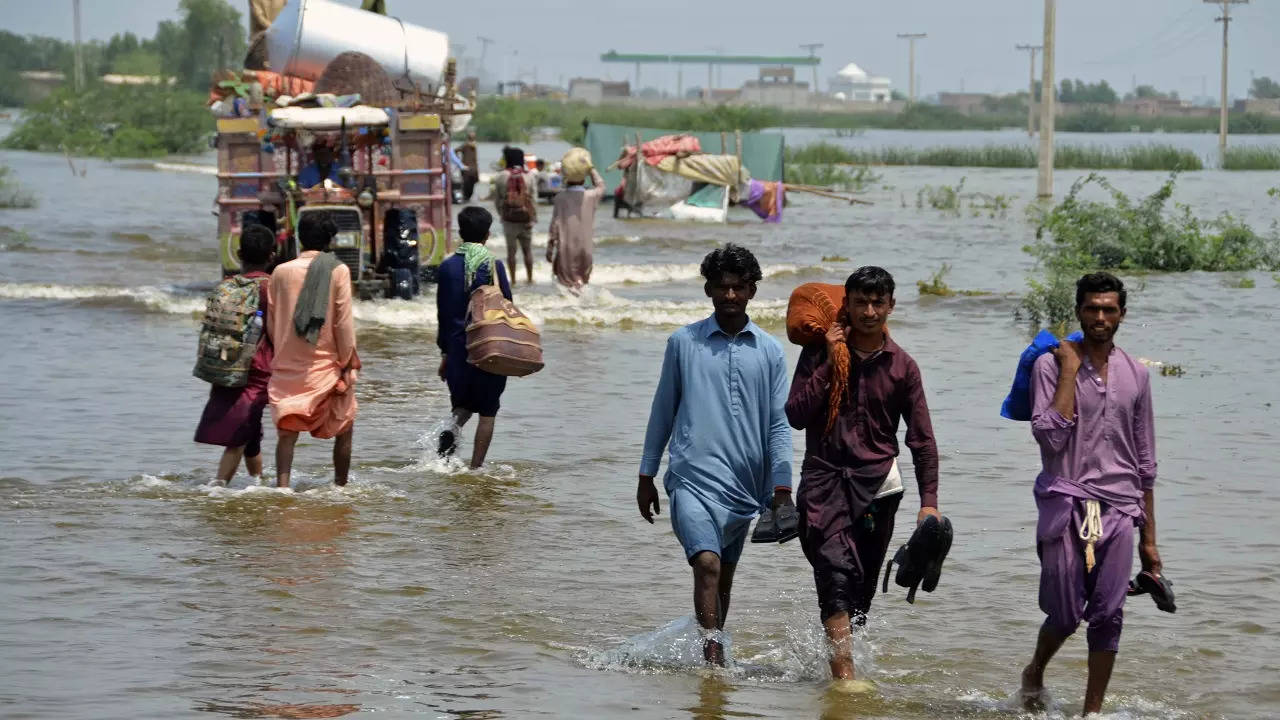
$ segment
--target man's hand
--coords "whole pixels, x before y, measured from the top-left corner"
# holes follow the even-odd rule
[[[439,366],[438,371],[438,375],[443,382],[446,378],[446,368],[447,356],[442,356]]]
[[[923,524],[927,518],[931,516],[941,522],[942,518],[937,508],[935,507],[922,507],[918,513],[917,522],[917,527]]]
[[[772,509],[776,511],[779,507],[793,503],[792,498],[792,494],[789,489],[777,488],[774,492],[772,503]]]
[[[829,350],[833,347],[846,342],[847,338],[847,329],[838,322],[833,324],[826,334],[825,339]]]
[[[640,474],[637,491],[637,501],[640,513],[645,520],[651,524],[655,523],[652,516],[660,514],[659,497],[654,482],[654,476]]]
[[[1142,569],[1154,576],[1160,577],[1162,573],[1162,563],[1155,543],[1142,543],[1139,547],[1139,553]]]
[[[1079,343],[1067,340],[1063,340],[1053,352],[1058,362],[1061,373],[1070,377],[1074,377],[1081,367],[1083,355],[1083,349]]]

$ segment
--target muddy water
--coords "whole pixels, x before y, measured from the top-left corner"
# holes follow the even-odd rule
[[[447,411],[447,393],[437,378],[433,299],[362,304],[356,312],[363,360],[354,483],[343,491],[327,486],[326,444],[303,442],[294,491],[206,488],[218,452],[190,441],[207,388],[189,376],[197,312],[216,271],[210,177],[88,160],[84,177],[72,177],[62,157],[0,154],[42,202],[35,211],[0,211],[0,340],[8,376],[0,386],[0,715],[7,717],[334,717],[357,712],[477,718],[569,717],[1008,718],[1019,715],[1008,700],[1038,627],[1032,486],[1038,459],[1026,426],[998,419],[997,409],[1027,331],[1011,318],[1030,263],[1020,249],[1032,234],[1021,215],[1035,182],[1031,171],[890,168],[864,208],[799,196],[781,226],[765,226],[744,217],[725,227],[599,220],[596,283],[582,300],[552,290],[544,263],[517,299],[545,326],[547,370],[509,385],[488,465],[476,473],[431,459],[431,432]],[[689,573],[665,518],[652,528],[636,517],[633,478],[665,335],[708,312],[695,267],[704,253],[728,239],[753,247],[767,270],[752,316],[780,337],[786,294],[800,281],[841,279],[857,263],[883,264],[900,280],[895,335],[922,365],[942,455],[941,504],[959,531],[940,589],[908,606],[897,588],[879,599],[856,655],[876,690],[850,696],[828,689],[811,577],[797,545],[749,547],[739,573],[731,620],[733,668],[718,674],[690,667]],[[1280,716],[1280,504],[1275,491],[1279,289],[1269,273],[1251,273],[1256,289],[1227,288],[1239,275],[1191,274],[1140,278],[1120,340],[1133,355],[1183,365],[1185,377],[1155,377],[1161,551],[1180,598],[1178,615],[1160,614],[1143,597],[1131,603],[1107,712],[1114,718],[1259,718]],[[1280,204],[1264,195],[1280,173],[1186,174],[1175,196],[1207,216],[1228,210],[1263,228],[1280,217]],[[965,177],[967,189],[1017,196],[1007,218],[953,217],[914,207],[916,190]],[[1083,694],[1083,637],[1072,639],[1049,673],[1053,718],[1074,713]],[[950,262],[951,286],[992,292],[982,297],[920,298],[913,283]],[[1149,192],[1163,179],[1160,173],[1109,173],[1125,191]],[[1060,189],[1078,175],[1059,173]]]

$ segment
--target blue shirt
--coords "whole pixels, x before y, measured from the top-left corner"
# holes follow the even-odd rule
[[[336,185],[342,184],[339,178],[337,164],[336,162],[330,165],[328,177],[321,177],[318,166],[314,163],[305,166],[299,171],[297,181],[298,185],[305,189],[320,185],[324,179],[329,179]]]
[[[438,323],[437,344],[443,353],[458,358],[466,358],[466,336],[465,329],[471,293],[478,287],[491,282],[489,265],[485,264],[478,268],[470,286],[465,286],[465,264],[463,256],[455,253],[444,260],[439,267],[437,277],[437,311]],[[504,297],[511,301],[512,294],[503,262],[495,259],[499,287]]]
[[[704,499],[741,514],[752,515],[770,504],[774,487],[791,488],[792,436],[784,410],[788,394],[788,373],[782,344],[751,321],[733,338],[721,329],[714,316],[680,329],[669,338],[647,428],[640,474],[656,476],[664,449],[669,449],[668,471],[664,483],[669,494],[675,487],[684,487]]]

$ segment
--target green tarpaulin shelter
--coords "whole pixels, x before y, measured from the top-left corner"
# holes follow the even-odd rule
[[[592,123],[588,128],[585,145],[592,155],[593,162],[603,177],[608,191],[615,189],[623,176],[620,170],[607,169],[619,156],[624,146],[634,145],[637,131],[644,143],[665,135],[689,134],[698,138],[703,152],[715,154],[733,154],[737,151],[734,132],[724,133],[724,147],[721,148],[721,132],[690,132]],[[784,136],[778,133],[743,132],[742,162],[752,178],[767,181],[782,181],[783,174]]]

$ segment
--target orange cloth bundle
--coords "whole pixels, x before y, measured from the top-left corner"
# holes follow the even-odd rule
[[[786,319],[787,337],[793,343],[801,346],[825,341],[825,334],[842,316],[845,297],[844,286],[821,283],[806,283],[796,288],[790,296]],[[830,391],[826,432],[831,432],[838,415],[841,403],[847,389],[851,360],[848,346],[841,344],[833,349],[831,360],[833,364],[832,386]]]

